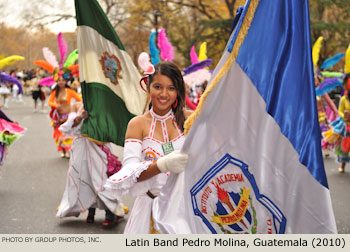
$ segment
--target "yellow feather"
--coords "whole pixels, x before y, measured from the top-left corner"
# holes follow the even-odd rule
[[[198,57],[199,61],[202,61],[207,59],[207,43],[205,42],[203,42],[200,47],[199,55]]]
[[[16,55],[12,55],[12,56],[7,57],[1,60],[0,61],[0,69],[8,65],[12,65],[13,64],[17,61],[20,60],[24,60],[24,57]]]
[[[347,74],[349,74],[350,72],[350,43],[349,46],[347,50],[346,49],[345,62],[344,72]]]
[[[317,65],[319,58],[319,54],[321,49],[323,38],[321,35],[317,40],[313,46],[312,50],[312,54],[313,62],[315,69],[317,66]]]

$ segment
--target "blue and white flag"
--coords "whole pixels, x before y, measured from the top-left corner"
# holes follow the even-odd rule
[[[248,0],[222,57],[214,72],[212,79],[195,113],[187,121],[185,127],[190,128],[182,151],[190,155],[184,174],[170,176],[164,190],[154,202],[152,214],[155,228],[162,233],[337,233],[336,225],[321,152],[320,131],[317,114],[314,83],[308,4],[308,0],[281,0],[277,1],[265,0]]]

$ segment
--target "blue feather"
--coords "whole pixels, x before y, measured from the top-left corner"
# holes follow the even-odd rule
[[[337,87],[340,86],[342,86],[342,79],[338,78],[334,77],[336,78],[326,78],[316,89],[316,96],[321,96],[331,91]]]
[[[17,85],[19,89],[18,92],[18,94],[21,94],[22,92],[22,85],[17,78],[13,77],[5,72],[1,72],[0,75],[0,81],[6,83],[6,82],[13,83]]]
[[[151,59],[152,64],[155,65],[160,62],[159,55],[159,50],[156,46],[155,41],[155,37],[156,33],[154,32],[152,32],[149,39],[149,48]]]
[[[343,53],[337,53],[337,54],[325,60],[322,64],[320,68],[323,69],[328,69],[335,65],[337,63],[343,58],[345,54]]]

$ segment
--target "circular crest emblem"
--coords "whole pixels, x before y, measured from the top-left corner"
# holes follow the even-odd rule
[[[248,170],[248,165],[228,154],[227,154],[207,171],[203,176],[191,189],[192,204],[195,215],[199,216],[212,233],[223,233],[227,234],[242,233],[249,233],[253,234],[260,233],[284,233],[287,220],[284,215],[280,210],[267,196],[260,194],[259,190],[254,177]]]
[[[114,55],[110,55],[106,52],[104,52],[102,58],[101,56],[100,62],[102,66],[104,74],[106,78],[110,79],[111,82],[116,85],[118,84],[118,79],[121,79],[121,70],[122,70],[120,62],[118,58]]]

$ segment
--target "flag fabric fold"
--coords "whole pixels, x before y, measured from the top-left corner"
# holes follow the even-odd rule
[[[182,151],[190,155],[184,173],[179,175],[171,174],[163,192],[154,201],[152,212],[155,228],[162,233],[337,233],[336,225],[321,151],[320,130],[317,117],[309,20],[308,0],[282,0],[278,1],[262,0],[248,0],[222,57],[213,74],[211,81],[196,110],[186,122],[185,126],[188,133]]]
[[[125,134],[128,122],[132,117],[142,114],[146,105],[146,93],[140,88],[139,83],[141,76],[110,22],[100,6],[96,0],[87,1],[81,0],[75,0],[76,16],[77,20],[78,32],[79,70],[84,106],[85,110],[89,112],[89,118],[85,120],[82,129],[82,134],[98,142],[112,142],[123,147]]]

